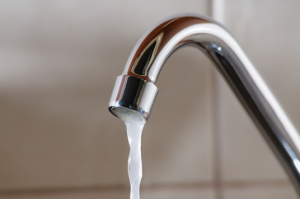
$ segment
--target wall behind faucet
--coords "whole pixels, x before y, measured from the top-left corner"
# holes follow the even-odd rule
[[[176,13],[189,12],[217,16],[238,40],[286,110],[298,129],[300,129],[299,117],[300,111],[297,103],[300,97],[297,91],[298,86],[299,62],[297,45],[300,27],[295,23],[300,17],[297,11],[300,5],[297,1],[248,1],[224,0],[220,9],[224,14],[211,12],[219,3],[213,4],[210,0],[166,1],[89,1],[52,1],[48,2],[32,1],[0,1],[0,108],[0,156],[1,160],[0,173],[0,198],[48,198],[129,198],[127,171],[128,146],[124,126],[122,122],[108,113],[107,106],[115,78],[121,73],[131,50],[143,32],[162,19]],[[143,163],[142,198],[214,198],[218,199],[237,198],[297,198],[293,188],[279,164],[225,83],[217,74],[209,60],[193,48],[184,48],[174,54],[167,62],[158,81],[159,94],[149,121],[144,130],[142,143]],[[185,68],[194,73],[182,73]]]

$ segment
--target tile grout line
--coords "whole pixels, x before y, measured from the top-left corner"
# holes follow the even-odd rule
[[[216,73],[214,69],[212,68],[215,67],[211,64],[210,72],[211,70],[210,78],[211,88],[211,92],[210,96],[212,97],[212,105],[211,103],[212,109],[211,121],[212,139],[211,143],[212,145],[210,149],[211,150],[213,150],[212,155],[213,153],[213,160],[212,158],[213,163],[213,167],[212,171],[213,171],[212,187],[214,191],[215,197],[215,199],[221,199],[221,195],[220,186],[219,181],[220,183],[219,176],[219,157],[218,150],[219,152],[218,145],[218,135],[217,130],[218,132],[217,110],[218,108],[216,107],[218,103],[217,100],[217,92],[216,77]],[[212,1],[208,1],[207,10],[209,16],[213,18],[214,12],[214,8],[213,10],[214,4],[213,0]]]
[[[218,77],[219,79],[217,72],[214,70],[212,74],[212,79],[213,89],[212,93],[214,106],[213,111],[213,115],[212,117],[214,122],[213,123],[212,132],[213,130],[213,147],[214,153],[213,151],[214,161],[214,183],[216,195],[216,199],[222,199],[223,188],[222,179],[222,152],[221,154],[222,148],[222,141],[220,125],[220,115],[219,117],[220,111],[219,112],[220,106],[219,98],[220,96],[219,89],[219,85]]]
[[[213,132],[213,139],[214,161],[214,179],[216,199],[223,199],[223,195],[224,189],[222,177],[223,175],[223,153],[222,153],[224,138],[223,140],[222,125],[221,111],[222,105],[222,100],[220,100],[221,95],[222,96],[220,80],[220,77],[217,70],[212,70],[212,86],[213,92],[212,90],[213,104],[214,103],[212,116],[213,120],[212,124],[213,124],[212,130]],[[224,13],[223,0],[212,0],[209,4],[209,10],[211,17],[220,22],[224,22]]]
[[[125,192],[129,191],[129,187],[122,185],[114,185],[110,186],[96,186],[86,187],[52,188],[31,189],[9,190],[1,190],[0,195],[35,195],[56,194],[80,193],[97,192],[117,192],[115,191]],[[241,182],[235,181],[237,182],[228,182],[223,184],[224,187],[232,189],[249,188],[283,187],[291,186],[291,182],[287,180],[278,180],[274,181],[261,181]],[[193,190],[206,189],[210,188],[215,185],[211,183],[194,183],[188,184],[184,183],[182,184],[163,184],[149,185],[141,187],[141,192],[146,191],[169,190],[175,190],[173,189],[180,190],[178,189],[185,190]]]
[[[216,71],[212,68],[215,67],[211,64],[210,72],[211,71],[210,77],[211,89],[212,105],[211,103],[212,109],[212,113],[211,118],[212,118],[211,122],[212,138],[212,143],[211,141],[212,147],[209,149],[214,151],[212,152],[213,156],[213,167],[212,172],[213,170],[213,175],[212,183],[213,183],[212,187],[214,191],[215,197],[215,199],[221,199],[220,181],[219,178],[220,177],[219,170],[220,172],[219,165],[219,153],[218,155],[219,150],[218,145],[219,141],[217,140],[218,138],[218,132],[217,134],[218,129],[217,106],[218,106],[217,97]],[[210,1],[208,1],[207,10],[210,17],[214,18],[214,0]]]

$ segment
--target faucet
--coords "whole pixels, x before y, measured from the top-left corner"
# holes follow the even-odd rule
[[[174,16],[164,21],[143,35],[132,51],[122,74],[117,77],[109,104],[109,112],[123,120],[128,120],[134,122],[144,122],[149,118],[158,90],[155,84],[162,68],[164,64],[174,51],[185,45],[192,45],[198,48],[207,55],[224,77],[247,111],[253,120],[289,176],[299,196],[300,196],[300,139],[299,134],[293,126],[284,112],[256,70],[233,37],[219,24],[210,18],[193,15],[183,15],[179,16]],[[183,75],[189,72],[182,69]]]

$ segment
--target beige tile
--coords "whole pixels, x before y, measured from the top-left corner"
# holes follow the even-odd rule
[[[241,44],[247,54],[286,111],[297,128],[300,129],[300,108],[298,105],[300,98],[299,92],[294,92],[299,89],[300,82],[298,76],[300,71],[299,67],[300,63],[298,47],[300,43],[298,36],[300,32],[300,25],[294,23],[300,16],[298,9],[300,5],[298,1],[293,1],[283,2],[278,0],[274,1],[248,1],[226,0],[224,4],[225,12],[225,24]],[[222,104],[221,117],[222,122],[221,127],[224,132],[223,168],[225,181],[254,181],[279,180],[286,179],[286,175],[254,126],[237,101],[233,96],[226,86],[222,85],[222,95],[221,100]]]
[[[223,177],[224,181],[260,181],[273,180],[286,179],[286,175],[282,169],[280,164],[256,127],[235,97],[232,92],[228,90],[229,88],[223,84],[222,88],[224,89],[223,98],[227,100],[223,104],[221,117],[222,119],[223,146],[222,156],[223,172]]]
[[[176,52],[174,56],[168,61],[158,81],[158,87],[160,91],[151,116],[143,134],[143,141],[145,141],[142,147],[143,151],[144,179],[144,184],[163,183],[204,182],[211,182],[213,177],[213,146],[211,129],[212,121],[212,110],[211,93],[212,87],[209,80],[211,76],[210,67],[208,60],[193,48],[189,48]],[[183,75],[183,67],[174,67],[175,62],[193,72]],[[199,67],[199,61],[204,65]]]
[[[128,184],[127,169],[128,146],[123,123],[110,115],[107,110],[108,102],[115,79],[122,71],[131,50],[143,32],[163,18],[179,12],[196,12],[206,14],[207,0],[190,0],[184,3],[180,1],[147,2],[133,1],[53,1],[49,2],[31,1],[26,3],[20,2],[0,2],[0,22],[2,26],[0,40],[0,122],[0,155],[2,163],[0,169],[0,189],[5,190],[88,186]],[[210,94],[210,70],[206,60],[199,68],[198,51],[192,57],[189,49],[176,53],[178,58],[171,59],[162,73],[159,83],[160,93],[151,118],[144,132],[143,143],[144,180],[146,184],[209,181],[212,175],[211,135]],[[183,73],[182,67],[191,67],[192,73]]]
[[[214,199],[215,197],[214,191],[212,189],[208,188],[191,189],[169,188],[171,189],[165,189],[154,191],[148,190],[141,193],[141,198],[146,199],[150,199],[154,198],[159,199],[180,199],[184,198],[193,199]]]
[[[264,186],[250,186],[231,188],[227,188],[224,193],[224,199],[241,199],[239,198],[248,199],[254,199],[252,198],[259,199],[281,199],[285,198],[294,199],[298,198],[298,197],[295,191],[291,185],[271,186],[266,185]]]

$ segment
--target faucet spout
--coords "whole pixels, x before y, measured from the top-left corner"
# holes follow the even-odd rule
[[[157,94],[158,90],[155,84],[162,68],[167,59],[174,51],[183,46],[188,45],[192,45],[198,48],[202,51],[210,58],[217,68],[227,81],[273,150],[282,164],[294,185],[299,196],[300,196],[300,139],[299,135],[258,73],[233,37],[219,24],[210,19],[203,17],[188,15],[169,18],[144,35],[134,48],[128,60],[122,75],[117,78],[109,104],[109,110],[116,116],[124,120],[141,121],[146,121],[149,116]],[[182,71],[188,74],[188,69]]]

